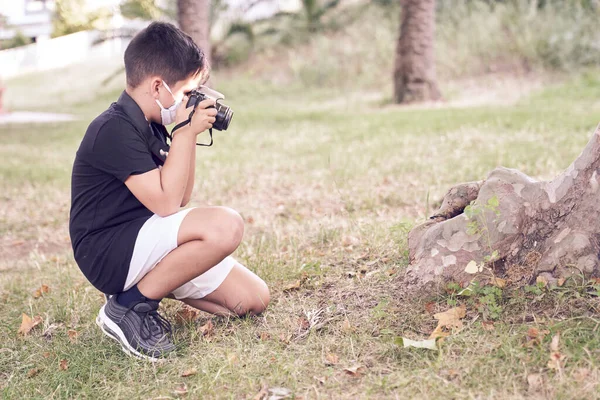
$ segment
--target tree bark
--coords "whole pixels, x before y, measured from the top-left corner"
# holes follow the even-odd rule
[[[209,64],[211,61],[211,44],[210,39],[211,17],[211,4],[210,0],[177,0],[178,12],[178,20],[180,28],[191,37],[198,46],[202,49]]]
[[[583,152],[562,174],[550,181],[537,181],[516,170],[500,167],[491,172],[485,181],[468,183],[453,187],[445,197],[441,208],[428,222],[413,229],[409,235],[409,249],[410,265],[407,274],[409,284],[419,286],[426,284],[452,281],[467,284],[473,279],[481,281],[503,278],[510,284],[524,285],[534,283],[539,276],[550,284],[576,274],[594,278],[600,275],[600,200],[600,125]],[[465,212],[465,206],[474,200],[469,212]]]
[[[436,82],[434,41],[435,37],[435,14],[436,0],[401,0],[401,22],[399,38],[397,44],[394,77],[394,95],[396,103],[406,103],[440,99],[441,95]]]

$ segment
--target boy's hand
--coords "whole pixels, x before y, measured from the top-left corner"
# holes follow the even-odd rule
[[[187,126],[195,135],[197,135],[211,128],[216,119],[217,111],[215,108],[207,108],[215,105],[215,100],[207,99],[199,103],[192,118],[191,124]],[[188,119],[190,114],[193,110],[192,106],[185,108],[185,105],[188,101],[188,96],[184,96],[181,106],[178,108],[176,116],[176,125]]]

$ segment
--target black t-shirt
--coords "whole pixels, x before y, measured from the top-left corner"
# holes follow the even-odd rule
[[[130,175],[142,174],[163,165],[169,148],[166,142],[166,128],[158,124],[149,124],[140,108],[127,93],[123,92],[120,98],[90,124],[77,151],[73,167],[71,189],[70,235],[76,262],[87,279],[102,292],[109,294],[121,292],[124,286],[137,235],[141,227],[153,214],[131,192],[124,183]]]

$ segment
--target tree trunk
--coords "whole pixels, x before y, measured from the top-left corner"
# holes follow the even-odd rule
[[[432,100],[438,100],[441,96],[436,81],[434,42],[435,36],[435,0],[402,0],[400,33],[397,45],[394,76],[394,94],[396,103],[405,103]]]
[[[513,284],[525,285],[535,282],[538,277],[550,283],[576,275],[595,277],[600,276],[600,201],[600,125],[581,155],[560,175],[552,181],[537,181],[516,170],[499,167],[491,172],[486,180],[456,186],[448,192],[439,211],[426,223],[413,229],[409,235],[409,255],[411,264],[407,274],[409,284],[421,287],[424,283],[453,281],[466,284],[474,278],[480,281],[502,278]],[[465,210],[465,206],[474,200],[474,204]]]
[[[177,0],[178,12],[178,20],[180,28],[191,37],[198,46],[202,49],[209,64],[211,60],[211,50],[210,35],[211,21],[210,17],[211,9],[211,4],[210,0]]]

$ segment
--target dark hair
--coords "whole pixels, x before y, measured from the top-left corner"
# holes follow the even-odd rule
[[[134,37],[126,49],[124,57],[127,85],[131,87],[138,87],[143,80],[150,76],[156,75],[162,77],[168,84],[173,85],[177,82],[199,73],[205,74],[203,81],[208,80],[209,67],[204,53],[189,36],[172,24],[161,22],[153,22]]]

